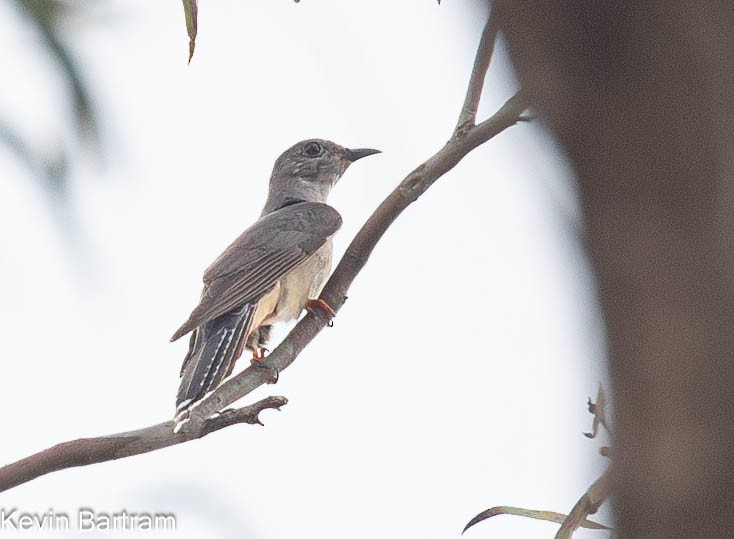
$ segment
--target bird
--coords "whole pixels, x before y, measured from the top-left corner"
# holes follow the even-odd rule
[[[335,312],[322,300],[316,299],[331,269],[332,237],[343,223],[340,214],[325,202],[331,190],[353,161],[381,152],[374,149],[349,149],[324,139],[309,139],[297,143],[281,154],[275,162],[270,180],[268,196],[260,217],[224,250],[204,272],[201,301],[171,338],[172,342],[191,332],[189,347],[181,368],[174,420],[177,429],[188,420],[192,408],[231,374],[236,361],[246,348],[253,353],[253,362],[264,358],[272,324],[298,318],[304,309],[322,311],[331,319]]]

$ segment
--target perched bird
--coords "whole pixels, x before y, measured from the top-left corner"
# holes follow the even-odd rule
[[[179,426],[188,418],[191,407],[219,385],[232,371],[234,364],[245,348],[253,352],[253,360],[263,359],[271,325],[297,318],[304,309],[322,309],[333,317],[333,311],[325,302],[313,299],[317,297],[330,271],[332,254],[331,238],[341,225],[341,217],[337,211],[325,203],[329,192],[352,162],[380,151],[371,149],[347,149],[327,140],[313,139],[300,142],[288,149],[276,160],[270,181],[269,194],[260,218],[237,238],[206,270],[203,278],[204,286],[200,302],[188,319],[174,334],[171,342],[192,331],[188,352],[181,369],[175,421]]]

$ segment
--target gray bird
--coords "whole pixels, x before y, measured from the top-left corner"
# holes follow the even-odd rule
[[[200,302],[188,319],[174,334],[171,342],[192,331],[188,352],[181,369],[175,420],[178,426],[187,419],[192,406],[220,384],[232,371],[234,364],[245,348],[253,351],[253,360],[262,359],[273,323],[296,319],[304,308],[312,310],[320,308],[333,317],[333,310],[317,297],[330,271],[332,254],[332,237],[342,224],[341,215],[326,203],[329,192],[352,162],[380,151],[372,149],[347,149],[327,140],[313,139],[300,142],[288,149],[276,160],[270,181],[268,197],[260,218],[237,238],[206,270],[203,278],[204,286]]]

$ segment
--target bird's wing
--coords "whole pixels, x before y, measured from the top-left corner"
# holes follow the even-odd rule
[[[185,323],[176,331],[171,340],[175,340],[199,326],[231,310],[248,303],[256,302],[284,276],[305,261],[316,251],[340,228],[342,220],[338,212],[326,204],[313,202],[300,202],[285,207],[262,217],[235,240],[211,265],[204,274],[205,287],[199,304]]]

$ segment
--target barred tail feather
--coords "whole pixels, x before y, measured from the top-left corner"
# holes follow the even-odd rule
[[[231,371],[242,350],[252,322],[255,305],[247,304],[242,307],[224,314],[195,330],[190,342],[189,352],[184,360],[181,372],[181,380],[176,403],[177,404],[175,421],[178,428],[187,417],[192,406],[209,392],[215,389]]]

